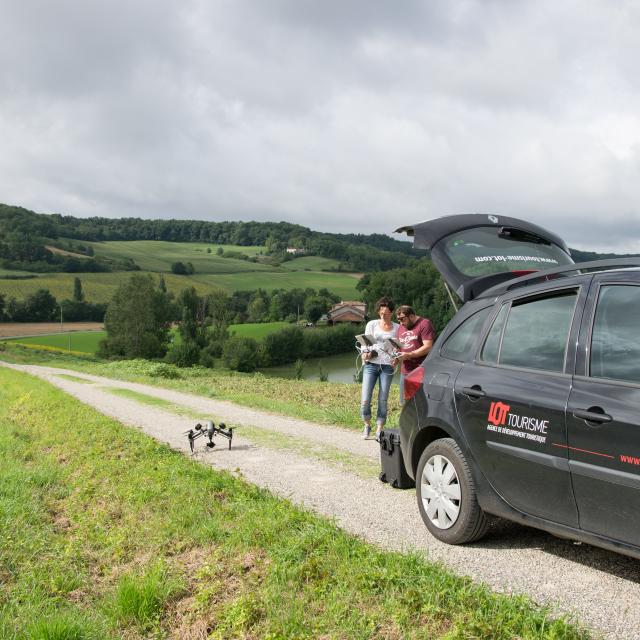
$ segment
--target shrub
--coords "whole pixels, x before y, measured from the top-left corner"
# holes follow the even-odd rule
[[[292,327],[287,327],[279,331],[267,335],[262,342],[262,361],[265,366],[273,366],[293,362],[302,356],[303,352],[304,339],[303,330],[299,327],[296,326]]]
[[[178,261],[171,264],[171,272],[176,275],[186,275],[186,267],[183,262]]]
[[[339,326],[330,328],[309,330],[304,333],[304,357],[322,357],[352,351],[354,347],[355,340],[354,336],[362,331],[361,327],[349,325],[341,325]]]
[[[152,362],[142,359],[127,360],[112,362],[107,365],[115,371],[133,375],[137,375],[155,377],[159,377],[169,379],[176,379],[181,377],[177,368],[169,364],[164,363]]]
[[[166,358],[168,362],[179,367],[189,367],[199,362],[200,356],[200,347],[193,341],[185,341],[178,345],[174,345],[172,349],[168,352]]]
[[[258,344],[253,338],[242,337],[233,335],[224,345],[222,357],[226,366],[231,369],[243,372],[253,372],[257,368],[259,355],[258,348]]]

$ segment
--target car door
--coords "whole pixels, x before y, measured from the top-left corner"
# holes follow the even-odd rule
[[[570,466],[581,529],[640,547],[640,285],[638,272],[619,272],[599,275],[594,278],[581,329],[576,371],[567,409],[568,447]]]
[[[558,523],[577,527],[578,520],[569,472],[565,417],[566,404],[570,393],[575,351],[568,348],[569,343],[575,343],[579,327],[575,319],[576,309],[580,309],[586,296],[582,278],[573,286],[533,292],[528,295],[505,300],[498,310],[481,349],[474,361],[466,363],[455,381],[456,410],[462,431],[481,470],[491,485],[510,505],[523,512]]]

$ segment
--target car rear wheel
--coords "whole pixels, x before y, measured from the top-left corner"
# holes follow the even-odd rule
[[[417,497],[420,513],[428,529],[437,539],[452,544],[461,544],[475,541],[484,535],[488,527],[488,521],[477,501],[475,486],[469,465],[456,441],[451,438],[444,438],[432,442],[424,451],[419,460],[416,477],[417,483]]]

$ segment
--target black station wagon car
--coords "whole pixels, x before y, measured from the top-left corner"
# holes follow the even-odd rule
[[[632,258],[574,264],[566,244],[554,234],[528,222],[501,216],[466,215],[451,216],[398,229],[414,236],[414,246],[428,249],[449,290],[454,290],[464,303],[437,340],[423,365],[406,377],[405,404],[399,421],[403,460],[408,474],[416,480],[418,506],[426,526],[436,538],[453,544],[478,540],[486,531],[488,513],[640,558],[640,276],[640,259]]]

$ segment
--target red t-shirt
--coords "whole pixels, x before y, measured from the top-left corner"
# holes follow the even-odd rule
[[[424,342],[429,341],[435,341],[436,335],[435,329],[429,319],[419,317],[415,324],[410,328],[400,325],[397,339],[403,344],[402,353],[413,352],[423,346]],[[426,355],[419,358],[403,360],[401,364],[401,373],[405,374],[410,372],[417,368],[426,357]]]

